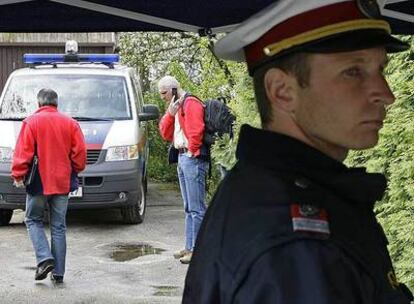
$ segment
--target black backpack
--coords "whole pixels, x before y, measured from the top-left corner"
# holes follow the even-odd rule
[[[196,98],[202,102],[204,107],[204,117],[205,129],[203,139],[203,143],[210,147],[214,143],[216,139],[224,134],[229,134],[230,137],[233,137],[233,125],[236,117],[232,114],[230,109],[227,105],[224,98],[222,97],[215,99],[207,100],[203,102],[197,97],[188,93],[184,96],[186,98],[191,96]]]
[[[217,98],[219,99],[206,100],[204,103],[205,109],[204,115],[205,131],[204,135],[203,142],[208,145],[212,145],[215,141],[217,137],[220,137],[224,134],[228,134],[231,138],[233,135],[233,125],[236,117],[232,114],[230,109],[225,102],[225,98]]]

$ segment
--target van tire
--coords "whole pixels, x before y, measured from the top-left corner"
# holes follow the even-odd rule
[[[140,187],[140,191],[138,199],[133,205],[126,206],[121,208],[121,210],[122,220],[124,224],[138,224],[143,222],[145,216],[146,206],[146,193],[144,183],[141,183]]]
[[[13,210],[5,209],[0,209],[0,226],[5,226],[9,224],[13,214]]]

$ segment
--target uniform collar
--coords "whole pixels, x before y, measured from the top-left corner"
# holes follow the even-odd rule
[[[310,146],[300,141],[288,136],[275,132],[254,128],[248,125],[243,125],[241,129],[237,151],[237,158],[242,161],[245,160],[253,160],[256,162],[263,163],[268,166],[279,165],[279,159],[283,159],[286,163],[285,164],[291,167],[300,169],[302,167],[328,170],[333,171],[341,171],[346,170],[346,166],[334,159],[324,154]]]
[[[236,155],[241,164],[253,164],[273,170],[281,172],[288,172],[293,175],[293,179],[304,178],[310,181],[310,184],[315,183],[353,201],[371,203],[381,199],[386,187],[386,180],[382,174],[372,173],[367,173],[365,168],[349,168],[340,162],[324,154],[318,150],[296,139],[278,133],[254,128],[244,124],[241,129]]]

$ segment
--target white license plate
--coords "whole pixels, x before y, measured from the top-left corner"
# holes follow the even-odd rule
[[[79,187],[78,189],[69,193],[68,197],[71,198],[79,198],[83,196],[83,191],[82,187]]]

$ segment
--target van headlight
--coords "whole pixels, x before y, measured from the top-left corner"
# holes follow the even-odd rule
[[[0,162],[10,162],[12,161],[13,151],[10,147],[0,147]]]
[[[137,159],[138,157],[138,145],[131,145],[129,146],[122,146],[110,147],[108,148],[106,156],[105,161],[117,161],[130,160]]]

